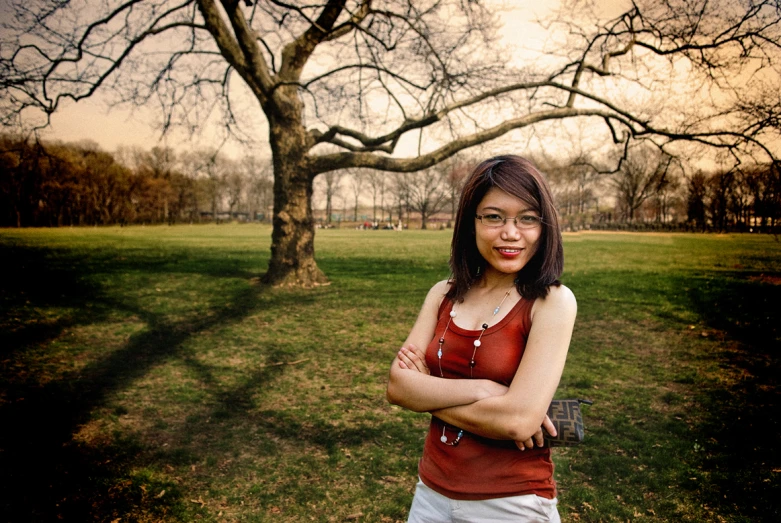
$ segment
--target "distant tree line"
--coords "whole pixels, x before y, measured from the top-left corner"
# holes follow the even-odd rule
[[[778,163],[741,165],[727,170],[713,169],[709,171],[699,170],[687,173],[680,160],[658,149],[640,144],[627,150],[625,157],[619,162],[608,162],[618,168],[601,167],[598,161],[583,155],[563,165],[541,162],[542,167],[550,179],[556,196],[564,227],[573,230],[588,229],[705,231],[724,232],[769,232],[778,233],[781,228],[781,169]]]
[[[212,150],[178,155],[170,148],[156,147],[148,151],[135,148],[124,148],[112,154],[101,150],[96,144],[89,142],[71,144],[34,142],[3,134],[0,138],[0,225],[18,227],[37,226],[93,225],[155,223],[190,223],[208,220],[231,219],[268,219],[271,210],[273,185],[270,166],[250,156],[236,162]]]
[[[474,162],[459,155],[430,168],[421,171],[408,173],[396,173],[365,169],[350,169],[325,173],[316,180],[315,186],[316,196],[315,201],[324,211],[321,225],[330,225],[336,220],[358,222],[365,220],[380,226],[401,224],[407,228],[413,219],[423,229],[428,229],[432,219],[453,221],[462,185]],[[341,202],[342,212],[338,212],[337,201]]]
[[[622,158],[612,157],[599,160],[584,154],[563,162],[537,158],[533,160],[547,176],[555,194],[563,227],[567,230],[597,229],[614,230],[706,231],[724,232],[731,231],[778,232],[781,227],[781,172],[777,164],[753,164],[727,170],[695,171],[690,174],[679,159],[647,144],[638,143],[626,149]],[[372,171],[332,171],[319,178],[315,188],[321,208],[325,209],[322,223],[329,224],[338,216],[340,221],[359,221],[364,218],[380,225],[415,222],[428,229],[431,220],[437,220],[439,228],[454,218],[462,184],[476,161],[462,154],[437,166],[415,173],[380,173]]]
[[[270,220],[273,197],[273,182],[270,164],[250,155],[236,162],[214,151],[179,153],[161,146],[150,149],[124,148],[109,154],[90,141],[76,144],[38,143],[3,134],[0,138],[0,225],[10,227],[158,223],[190,223],[219,220]],[[626,150],[623,158],[605,158],[602,163],[584,154],[564,162],[535,159],[551,181],[565,230],[598,229],[778,232],[781,227],[781,172],[777,164],[753,164],[727,170],[698,171],[688,174],[676,157],[640,144]],[[329,226],[334,221],[359,222],[368,221],[377,226],[404,224],[430,228],[433,219],[440,228],[453,219],[461,187],[475,160],[461,154],[434,167],[415,173],[391,173],[359,169],[331,171],[318,177],[315,187],[319,224]]]

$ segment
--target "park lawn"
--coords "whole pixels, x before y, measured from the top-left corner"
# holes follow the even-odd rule
[[[177,226],[1,230],[0,251],[6,269],[0,292],[0,518],[11,521],[335,521],[404,522],[416,479],[416,467],[429,419],[388,404],[384,396],[388,364],[405,337],[431,284],[448,276],[449,231],[403,231],[319,230],[316,239],[317,257],[332,284],[310,290],[266,288],[257,281],[269,258],[270,228],[258,225]],[[591,398],[595,405],[586,408],[587,442],[580,447],[554,450],[563,521],[780,521],[779,388],[781,245],[773,236],[603,233],[565,233],[566,269],[562,279],[578,297],[579,313],[567,365],[557,396]]]

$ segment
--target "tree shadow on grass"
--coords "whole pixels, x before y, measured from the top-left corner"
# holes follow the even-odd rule
[[[13,262],[12,278],[0,282],[0,322],[14,327],[2,335],[4,344],[0,354],[5,362],[22,361],[30,353],[40,353],[40,366],[30,372],[29,378],[19,378],[17,370],[0,362],[1,371],[13,379],[0,389],[0,520],[17,521],[110,521],[119,517],[156,520],[185,518],[193,509],[188,499],[193,483],[175,481],[174,474],[148,472],[203,463],[237,451],[237,444],[247,447],[247,434],[257,430],[299,448],[315,445],[334,455],[341,447],[374,440],[383,442],[394,430],[399,441],[405,436],[398,424],[363,424],[335,427],[321,419],[307,425],[283,408],[277,411],[267,404],[259,407],[253,398],[286,370],[282,367],[261,368],[242,377],[237,384],[225,386],[212,368],[193,355],[189,340],[240,321],[264,308],[282,308],[314,302],[316,294],[268,293],[264,287],[238,285],[220,295],[215,304],[194,315],[170,316],[164,312],[151,312],[138,304],[131,291],[127,298],[96,282],[131,273],[144,285],[143,279],[182,273],[249,280],[254,275],[234,259],[207,250],[172,251],[165,254],[180,260],[160,256],[160,251],[93,249],[86,253],[75,250],[0,246],[0,255]],[[165,431],[172,444],[164,448],[151,448],[145,434],[116,430],[105,439],[83,444],[73,437],[89,421],[108,417],[104,409],[116,393],[131,387],[157,365],[176,359],[190,369],[213,401],[191,413],[182,424]],[[106,350],[81,369],[46,380],[33,374],[47,364],[46,346],[62,337],[69,328],[110,322],[133,315],[133,324],[146,326],[115,349]],[[376,259],[354,266],[342,260],[335,274],[351,274],[372,267],[376,274],[404,274],[400,268],[383,266]],[[252,451],[264,452],[269,442],[262,439]],[[195,478],[195,484],[209,484],[213,477]],[[399,302],[408,300],[400,288]],[[42,313],[41,321],[29,321]]]
[[[101,290],[83,278],[84,274],[49,263],[47,250],[39,249],[3,248],[0,253],[6,264],[6,276],[0,280],[0,319],[3,327],[0,331],[0,356],[7,359],[17,351],[58,337],[65,328],[75,324],[89,323],[104,316],[105,311],[88,308],[86,303]],[[53,319],[42,315],[38,311],[53,308],[63,311],[61,315]]]
[[[781,499],[781,483],[778,472],[781,467],[781,451],[778,444],[781,439],[781,367],[781,311],[778,306],[781,301],[781,286],[749,280],[742,274],[688,282],[690,300],[709,327],[724,335],[723,351],[714,355],[735,379],[708,384],[703,391],[703,411],[707,413],[704,424],[699,429],[698,441],[703,442],[704,466],[713,488],[702,488],[703,501],[712,507],[725,506],[729,513],[738,514],[747,521],[781,521],[781,506],[774,501]]]
[[[172,253],[170,257],[163,258],[158,254],[151,254],[142,249],[126,250],[119,254],[113,250],[91,251],[87,254],[66,249],[43,248],[0,244],[0,257],[6,264],[7,277],[0,280],[0,357],[11,357],[15,351],[56,339],[67,327],[97,323],[117,311],[143,314],[145,321],[156,322],[156,316],[147,314],[139,307],[108,297],[103,288],[89,277],[96,273],[105,273],[116,275],[131,273],[156,274],[176,273],[195,274],[225,278],[236,278],[248,280],[257,275],[236,265],[236,260],[226,260],[213,254],[207,256],[186,251]],[[39,312],[55,308],[60,314],[57,318],[51,318]]]
[[[72,521],[102,520],[124,513],[146,495],[142,487],[130,480],[118,485],[113,481],[137,456],[140,443],[120,436],[105,446],[87,448],[72,441],[74,434],[112,394],[141,378],[153,367],[169,358],[182,358],[185,342],[212,328],[237,322],[261,307],[262,286],[245,286],[222,299],[221,304],[210,307],[195,318],[173,321],[110,297],[88,277],[96,268],[105,273],[118,273],[128,268],[138,271],[167,271],[166,267],[158,263],[148,266],[146,260],[127,258],[117,265],[115,256],[92,256],[82,262],[77,254],[60,251],[54,260],[51,250],[15,247],[3,253],[3,258],[14,264],[2,285],[3,323],[16,325],[2,336],[3,371],[10,378],[0,391],[0,479],[0,519],[11,521],[49,521],[64,517]],[[48,381],[32,376],[21,378],[16,373],[28,369],[8,368],[13,354],[33,349],[61,335],[65,328],[98,322],[117,312],[134,314],[146,323],[147,328],[129,339],[123,346],[88,364],[77,373],[70,373]],[[63,316],[39,325],[26,321],[38,311],[48,308],[68,310]],[[224,270],[227,275],[249,276],[232,264]],[[217,264],[211,263],[205,272],[225,275]],[[264,374],[246,387],[257,387],[270,376]],[[164,514],[170,507],[161,502],[157,508]],[[171,500],[176,486],[168,485]]]

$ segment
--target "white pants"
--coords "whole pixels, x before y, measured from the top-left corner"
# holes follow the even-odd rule
[[[475,500],[453,500],[434,491],[419,481],[417,485],[407,523],[481,523],[504,522],[527,523],[560,523],[560,518],[556,507],[557,499],[547,499],[533,494],[474,501]]]

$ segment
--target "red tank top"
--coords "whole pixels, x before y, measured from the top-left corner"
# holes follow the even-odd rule
[[[423,483],[439,493],[452,499],[478,500],[529,494],[534,494],[550,499],[556,498],[556,484],[553,478],[554,466],[550,456],[550,449],[537,448],[520,451],[513,442],[485,438],[465,432],[458,446],[445,445],[440,441],[444,422],[433,416],[419,465],[419,475]],[[475,357],[476,365],[473,370],[473,377],[489,379],[508,386],[512,381],[523,354],[531,325],[531,309],[534,302],[521,299],[502,320],[485,331]],[[452,321],[445,336],[441,362],[444,378],[470,378],[469,362],[474,348],[473,342],[481,332],[459,328]],[[438,340],[445,328],[452,306],[450,300],[444,300],[440,307],[435,335],[427,348],[426,361],[433,375],[438,375],[440,367],[437,356]],[[459,430],[446,424],[448,441],[453,441]]]

